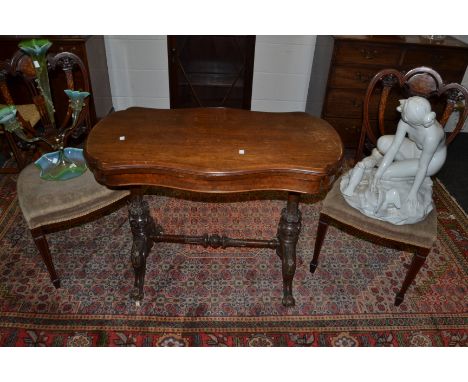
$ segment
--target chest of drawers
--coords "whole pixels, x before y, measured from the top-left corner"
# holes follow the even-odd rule
[[[386,68],[394,68],[402,71],[406,71],[419,66],[429,66],[439,72],[445,82],[461,82],[468,64],[468,46],[462,42],[450,37],[436,42],[415,36],[318,36],[311,78],[308,101],[309,106],[311,97],[322,98],[321,116],[335,127],[339,133],[346,148],[352,149],[356,147],[362,123],[362,104],[367,86],[372,77],[379,71]],[[321,95],[319,90],[311,91],[315,80],[319,82],[320,70],[325,77],[328,69],[328,79]],[[386,118],[391,120],[399,118],[399,113],[395,110],[390,110]],[[399,94],[393,94],[395,105],[398,105]]]

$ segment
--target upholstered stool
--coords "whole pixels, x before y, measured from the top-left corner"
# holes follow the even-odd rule
[[[340,191],[341,178],[336,181],[324,200],[322,209],[320,214],[313,259],[310,264],[310,270],[313,274],[318,264],[318,258],[323,241],[330,221],[336,221],[341,223],[348,227],[368,234],[377,238],[384,243],[400,244],[411,247],[415,249],[415,254],[402,286],[396,297],[395,305],[399,305],[403,300],[406,291],[423,264],[433,245],[437,237],[437,215],[435,210],[431,211],[425,220],[415,224],[403,225],[396,225],[368,217],[349,205],[344,199]]]
[[[40,178],[40,170],[32,163],[25,167],[19,175],[17,183],[17,192],[19,204],[37,247],[47,267],[54,286],[59,287],[60,281],[55,270],[45,236],[45,232],[59,229],[78,222],[83,219],[99,213],[106,208],[125,198],[131,193],[127,190],[112,190],[96,182],[92,172],[88,170],[81,176],[64,181],[47,181]]]

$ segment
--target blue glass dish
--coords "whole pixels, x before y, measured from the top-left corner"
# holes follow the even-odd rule
[[[35,163],[36,166],[41,169],[40,177],[45,180],[68,180],[80,176],[87,170],[87,166],[82,149],[74,148],[64,148],[63,150],[47,153],[41,156]]]

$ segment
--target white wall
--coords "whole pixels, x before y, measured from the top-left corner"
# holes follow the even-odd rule
[[[256,40],[251,110],[276,112],[289,111],[304,111],[305,107],[316,40],[316,36],[257,36]]]
[[[169,108],[169,87],[167,53],[167,41],[166,36],[105,36],[105,43],[112,97],[115,110],[121,110],[133,106],[140,106],[158,108]]]
[[[315,36],[257,36],[256,40],[252,96],[252,110],[263,111],[304,111],[315,45]],[[169,87],[167,53],[167,41],[166,36],[105,36],[106,50],[113,103],[115,110],[121,110],[131,106],[142,106],[160,108],[169,108]]]

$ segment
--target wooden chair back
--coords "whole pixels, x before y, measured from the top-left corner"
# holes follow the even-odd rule
[[[389,112],[393,113],[399,104],[397,96],[401,98],[407,98],[413,96],[422,96],[430,101],[441,125],[445,129],[450,116],[454,113],[458,113],[458,120],[454,129],[447,134],[446,143],[450,144],[463,127],[468,115],[468,90],[460,84],[454,83],[445,84],[440,75],[434,70],[428,67],[418,67],[403,74],[395,69],[385,69],[377,73],[370,82],[365,95],[363,107],[363,122],[358,147],[355,158],[355,163],[363,158],[365,152],[376,146],[378,138],[382,135],[389,134],[388,124],[392,125],[392,134],[396,127],[394,120],[400,116],[395,114],[389,118]],[[392,90],[397,88],[401,90],[397,94],[392,94]],[[389,105],[393,103],[394,108],[390,110]],[[376,106],[377,110],[371,109]]]
[[[34,103],[40,116],[41,128],[32,127],[18,109],[17,116],[25,131],[30,137],[41,136],[48,138],[54,138],[62,129],[71,124],[72,110],[69,105],[62,121],[56,121],[55,127],[50,118],[46,108],[45,100],[37,86],[35,70],[30,56],[19,50],[11,58],[0,62],[0,102],[9,105],[15,105],[14,89],[10,86],[26,86],[29,95],[27,103]],[[54,54],[48,54],[46,58],[49,73],[49,77],[60,70],[64,73],[66,85],[64,89],[78,90],[90,92],[89,78],[87,70],[81,59],[72,52],[61,52]],[[31,149],[31,144],[26,144],[10,133],[4,131],[20,169],[27,164],[23,154],[20,150]],[[74,129],[68,132],[65,137],[66,144],[70,136],[80,135],[83,131],[83,125],[91,126],[89,110],[89,102],[86,102]],[[83,89],[75,89],[75,79],[78,75]],[[67,97],[63,91],[59,94],[53,94],[53,97]],[[41,145],[41,152],[51,150],[47,146]],[[22,99],[22,104],[26,100]]]

